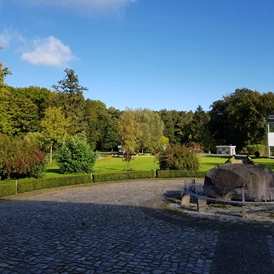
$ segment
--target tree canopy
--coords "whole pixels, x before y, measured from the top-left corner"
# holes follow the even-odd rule
[[[272,92],[262,93],[245,88],[237,89],[232,93],[224,96],[221,100],[213,101],[209,111],[204,111],[200,105],[195,111],[160,110],[156,111],[145,109],[128,109],[121,111],[112,107],[107,108],[106,104],[98,100],[84,99],[84,92],[88,89],[81,85],[78,78],[73,69],[65,69],[65,76],[54,85],[52,91],[42,87],[31,86],[27,87],[14,87],[6,85],[5,78],[12,72],[0,62],[0,134],[5,134],[11,137],[26,137],[34,142],[39,143],[36,139],[42,134],[45,142],[53,144],[60,141],[64,135],[64,124],[68,135],[76,136],[84,136],[92,150],[106,151],[113,150],[118,150],[118,146],[122,144],[129,152],[145,151],[154,152],[161,149],[165,143],[181,145],[186,145],[190,143],[194,146],[201,147],[206,151],[214,151],[217,144],[227,145],[231,144],[236,145],[238,151],[250,145],[257,144],[265,144],[266,136],[265,118],[274,113],[274,96]]]
[[[210,114],[211,121],[210,119],[209,127],[214,139],[219,143],[236,145],[239,150],[250,144],[265,143],[265,120],[274,110],[274,93],[268,93],[262,94],[257,91],[253,91],[246,88],[243,89],[236,89],[234,93],[223,97],[223,99],[212,103]]]
[[[75,134],[84,131],[85,127],[84,121],[84,117],[85,101],[84,97],[83,92],[87,90],[87,88],[80,85],[78,77],[72,69],[65,69],[66,74],[64,79],[57,81],[58,84],[52,86],[56,93],[56,94],[51,97],[51,105],[57,107],[62,107],[65,118],[70,117],[71,121],[70,128],[69,126],[68,132],[71,134]]]

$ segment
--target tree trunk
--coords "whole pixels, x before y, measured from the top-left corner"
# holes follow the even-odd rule
[[[52,148],[53,146],[51,142],[50,151],[50,163],[52,163]]]

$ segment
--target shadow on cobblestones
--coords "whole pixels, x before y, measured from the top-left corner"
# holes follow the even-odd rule
[[[0,273],[145,273],[274,273],[270,251],[272,247],[265,239],[272,236],[271,228],[267,227],[235,226],[191,218],[183,218],[177,219],[158,208],[157,204],[163,200],[163,193],[169,190],[176,190],[177,183],[172,184],[167,182],[155,185],[147,182],[139,183],[135,182],[104,186],[78,188],[66,190],[61,190],[0,201],[0,239],[1,243],[0,260]],[[146,195],[141,196],[141,192],[146,188]],[[153,189],[157,189],[157,193],[153,194]]]
[[[0,206],[1,210],[0,217],[0,238],[1,242],[0,273],[133,273],[190,273],[195,270],[209,274],[217,242],[218,232],[203,231],[198,239],[196,230],[192,228],[175,226],[148,216],[140,211],[138,207],[87,203],[67,203],[27,201],[1,201]]]

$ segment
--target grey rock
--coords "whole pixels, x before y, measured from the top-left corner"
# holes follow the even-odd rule
[[[205,195],[218,199],[230,200],[233,199],[238,200],[242,200],[242,192],[244,189],[245,201],[274,201],[274,173],[269,169],[265,167],[257,165],[245,164],[222,164],[217,167],[212,169],[207,172],[205,178],[203,187]]]

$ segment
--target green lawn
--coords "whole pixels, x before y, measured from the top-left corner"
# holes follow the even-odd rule
[[[200,156],[200,166],[199,171],[207,171],[219,165],[220,164],[224,164],[228,159],[228,157],[223,157],[205,156]]]
[[[97,159],[94,168],[94,174],[115,173],[127,170],[128,167],[126,162],[123,161],[122,158],[114,158],[111,156],[107,156],[109,157],[101,158]],[[159,169],[159,165],[156,162],[154,156],[136,156],[129,164],[129,168],[133,170],[143,170],[145,171],[150,170],[154,170]],[[228,158],[226,157],[201,156],[200,156],[199,155],[201,165],[199,171],[206,171],[211,169],[217,166],[217,165],[225,163]],[[47,170],[46,177],[63,176],[57,172],[59,172],[58,165],[54,162],[47,166]]]
[[[59,173],[59,167],[55,161],[52,161],[54,162],[48,164],[47,166],[47,170],[45,176],[46,178],[53,177],[58,177],[63,176],[63,175]]]
[[[127,162],[122,161],[122,158],[114,158],[110,156],[107,157],[98,159],[97,160],[94,167],[94,174],[112,173],[124,171],[128,168]],[[133,159],[129,164],[129,168],[131,168],[134,170],[155,170],[159,168],[158,164],[155,162],[155,158],[152,156],[138,156],[133,158]]]
[[[258,164],[266,167],[274,171],[274,159],[264,158],[252,158],[253,161]]]

